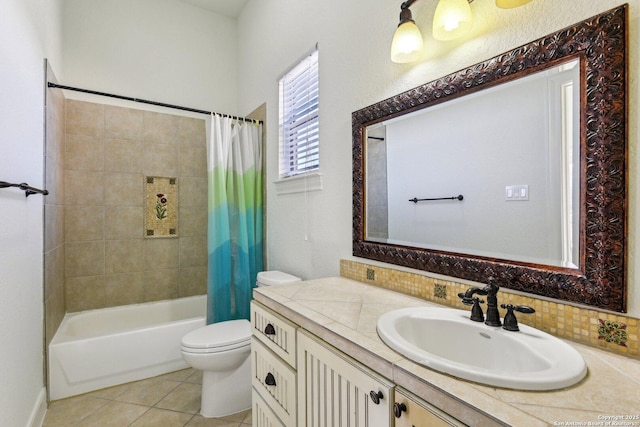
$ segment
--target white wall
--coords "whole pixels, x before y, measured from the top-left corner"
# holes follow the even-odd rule
[[[389,61],[389,45],[398,20],[401,1],[376,0],[347,2],[339,0],[283,0],[276,2],[250,0],[239,20],[239,111],[248,111],[263,102],[267,102],[267,239],[271,268],[281,269],[308,278],[338,274],[340,258],[351,258],[351,112],[503,52],[624,3],[620,0],[572,0],[536,0],[518,9],[506,10],[497,9],[492,0],[474,1],[471,6],[476,18],[473,34],[464,40],[444,43],[433,41],[428,31],[437,0],[421,0],[412,6],[413,16],[423,33],[428,51],[425,60],[400,66]],[[320,114],[321,168],[324,175],[324,190],[308,194],[276,195],[273,183],[277,178],[278,129],[277,78],[317,42],[320,50]],[[629,141],[629,250],[628,254],[629,312],[640,317],[640,261],[636,219],[638,208],[638,143],[638,35],[640,0],[629,0]]]
[[[63,66],[64,78],[59,78],[61,84],[221,113],[236,114],[237,84],[236,20],[175,0],[63,0]],[[122,104],[105,98],[92,98],[68,92],[67,97],[96,102]],[[135,108],[135,104],[126,105]]]
[[[44,402],[43,359],[43,310],[42,306],[43,260],[43,196],[36,195],[25,198],[24,193],[14,189],[0,189],[0,341],[2,348],[0,355],[0,423],[9,426],[24,426],[37,422]],[[43,183],[43,130],[44,58],[49,57],[55,65],[60,59],[59,2],[50,0],[3,0],[0,4],[1,23],[0,28],[0,114],[2,124],[0,128],[0,180],[15,182],[26,182],[35,187],[41,187]]]

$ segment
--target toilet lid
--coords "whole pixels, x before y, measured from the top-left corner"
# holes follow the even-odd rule
[[[182,346],[195,349],[209,349],[223,347],[233,346],[237,344],[242,344],[250,340],[251,332],[251,325],[249,321],[245,319],[234,320],[211,324],[188,333],[182,339]]]

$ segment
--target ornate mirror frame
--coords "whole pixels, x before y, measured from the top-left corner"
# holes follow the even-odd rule
[[[626,166],[627,162],[626,35],[627,6],[623,5],[490,59],[405,92],[352,113],[353,159],[353,256],[365,258],[483,283],[493,276],[502,287],[619,312],[626,312]],[[574,269],[519,262],[391,244],[367,241],[365,234],[365,142],[367,126],[428,107],[521,77],[573,58],[580,59],[580,95],[580,268]]]

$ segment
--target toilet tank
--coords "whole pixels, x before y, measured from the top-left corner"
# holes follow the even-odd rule
[[[269,286],[273,286],[291,284],[302,281],[300,278],[277,270],[271,271],[265,271],[257,273],[257,283],[256,283],[258,287]]]

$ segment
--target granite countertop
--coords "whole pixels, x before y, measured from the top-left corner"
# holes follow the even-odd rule
[[[376,324],[380,315],[399,308],[418,306],[438,306],[437,304],[341,277],[334,277],[301,282],[297,284],[254,289],[254,299],[332,345],[354,359],[469,425],[555,426],[582,425],[587,426],[610,425],[640,426],[640,409],[640,361],[571,342],[587,362],[589,373],[585,379],[572,387],[555,391],[531,392],[506,389],[477,384],[434,371],[413,362],[386,346],[377,335]]]

